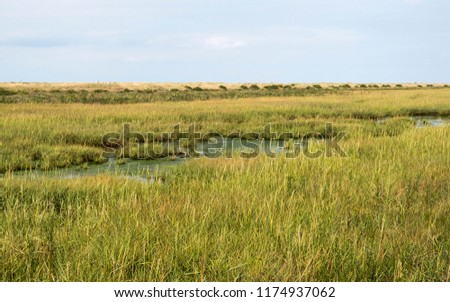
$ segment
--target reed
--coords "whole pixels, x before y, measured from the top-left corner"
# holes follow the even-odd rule
[[[354,91],[344,95],[257,98],[178,102],[137,103],[125,105],[31,103],[0,104],[1,170],[6,172],[0,179],[0,281],[449,281],[450,220],[450,157],[450,126],[415,128],[408,115],[450,115],[450,89],[398,90],[371,90],[367,87],[364,92]],[[118,130],[129,121],[135,131],[162,133],[179,123],[183,126],[194,122],[202,132],[262,131],[264,124],[272,123],[275,131],[292,131],[299,134],[309,131],[322,131],[325,122],[332,122],[337,128],[349,132],[342,144],[347,156],[287,159],[282,154],[273,159],[263,156],[252,159],[240,158],[194,159],[156,175],[157,182],[145,182],[112,174],[106,174],[70,179],[46,176],[36,177],[16,176],[13,171],[32,167],[43,169],[101,161],[101,134]],[[389,116],[396,117],[381,124],[375,120]]]

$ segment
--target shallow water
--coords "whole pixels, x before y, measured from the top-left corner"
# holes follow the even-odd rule
[[[412,119],[416,122],[416,126],[417,128],[430,127],[436,127],[443,126],[450,123],[450,118],[436,117],[428,116],[424,116],[422,117],[412,117]]]
[[[205,142],[199,142],[196,146],[196,150],[200,155],[207,156],[213,156],[217,151],[224,155],[230,154],[238,152],[250,152],[253,150],[249,148],[249,144],[252,144],[253,148],[257,145],[260,152],[270,151],[276,154],[282,153],[285,149],[285,145],[287,141],[283,140],[272,140],[272,141],[257,139],[247,139],[229,138],[225,138],[220,142],[215,141],[209,144]],[[290,141],[293,143],[292,147],[301,148],[304,143],[299,139],[294,139]],[[219,143],[220,148],[214,148],[214,143]]]
[[[100,164],[90,164],[79,166],[49,170],[42,170],[38,169],[23,171],[16,171],[11,173],[15,176],[34,178],[43,176],[66,179],[103,174],[112,175],[138,181],[152,183],[162,180],[157,176],[162,172],[166,171],[172,167],[185,163],[186,161],[194,159],[193,157],[184,157],[180,156],[165,159],[143,160],[139,160],[125,159],[117,160],[113,158],[109,158],[107,162]],[[195,150],[199,157],[210,157],[220,151],[222,155],[230,154],[236,152],[247,152],[245,144],[252,143],[258,145],[261,152],[269,147],[268,141],[254,139],[250,140],[245,140],[245,143],[238,139],[224,139],[221,145],[223,148],[213,148],[205,142],[201,142],[196,145]],[[270,149],[275,155],[283,152],[284,141],[277,141],[270,143]],[[299,149],[302,144],[300,140],[293,140],[293,144]]]
[[[417,128],[432,127],[436,127],[443,126],[449,124],[450,124],[450,118],[446,117],[432,116],[414,116],[409,118],[415,122],[416,129]],[[383,118],[376,121],[379,123],[383,123],[387,121],[392,119],[392,117],[386,117],[388,118]]]
[[[82,166],[55,169],[46,171],[38,169],[27,171],[19,171],[13,172],[13,176],[29,177],[31,178],[44,176],[48,177],[65,178],[76,178],[86,176],[92,176],[100,174],[108,174],[136,180],[153,182],[155,181],[155,177],[159,172],[176,165],[183,163],[187,159],[177,158],[174,160],[165,159],[157,160],[127,160],[119,162],[111,158],[107,162],[100,164],[90,164]]]
[[[143,160],[117,160],[110,158],[107,162],[100,164],[90,164],[76,167],[62,168],[47,171],[43,171],[38,169],[29,171],[19,171],[13,172],[13,176],[30,177],[39,177],[43,176],[61,178],[73,178],[103,174],[113,175],[133,180],[149,183],[154,183],[160,181],[157,176],[160,172],[166,171],[172,167],[180,165],[193,158],[180,156],[167,159]],[[195,146],[195,151],[199,157],[213,157],[218,152],[223,156],[238,152],[249,152],[248,144],[258,145],[261,154],[265,150],[269,150],[275,154],[279,154],[285,151],[285,140],[272,140],[272,143],[266,140],[250,139],[246,140],[227,138],[222,140],[214,140],[209,144],[205,142],[200,142]],[[416,124],[416,128],[431,127],[439,127],[450,123],[450,118],[428,116],[410,117]],[[301,140],[297,139],[291,141],[291,148],[302,148],[304,144]],[[382,123],[392,118],[384,118],[376,122]],[[220,148],[215,148],[214,143],[219,143]]]

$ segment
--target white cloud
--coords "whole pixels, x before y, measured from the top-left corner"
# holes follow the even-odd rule
[[[245,46],[246,43],[241,39],[227,36],[215,35],[211,36],[206,39],[206,46],[211,49],[223,50],[224,49],[231,49],[238,48],[244,46]]]
[[[327,43],[341,43],[361,41],[367,38],[363,35],[355,31],[337,28],[294,27],[276,26],[278,27],[273,27],[268,30],[271,34],[270,36],[266,35],[264,38],[265,40],[269,37],[274,41],[283,41],[289,44],[299,44],[312,43],[316,44]]]
[[[409,4],[417,4],[422,3],[422,0],[403,0],[404,3]]]

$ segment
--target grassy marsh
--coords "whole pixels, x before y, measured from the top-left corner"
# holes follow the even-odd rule
[[[212,130],[220,133],[262,131],[264,124],[271,123],[274,131],[291,131],[298,134],[323,131],[324,122],[332,122],[337,129],[349,132],[343,144],[347,157],[285,159],[281,154],[275,160],[263,156],[250,160],[241,158],[197,159],[173,168],[163,176],[164,182],[150,184],[105,174],[72,179],[60,179],[52,177],[23,178],[8,172],[0,180],[0,281],[345,281],[448,281],[450,268],[450,176],[450,126],[416,128],[408,117],[418,115],[450,116],[450,88],[434,89],[350,90],[343,93],[319,95],[247,98],[125,104],[93,104],[28,101],[0,105],[0,171],[5,172],[33,168],[44,169],[101,162],[101,135],[110,131],[119,131],[123,123],[131,123],[134,131],[161,133],[172,129],[173,125],[195,123],[200,132]],[[383,117],[395,117],[383,123],[375,122]]]

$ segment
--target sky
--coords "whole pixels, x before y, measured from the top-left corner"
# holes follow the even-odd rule
[[[450,0],[246,0],[66,0],[0,0],[0,82],[256,82],[296,83],[303,82],[357,82],[450,83]]]

